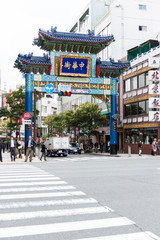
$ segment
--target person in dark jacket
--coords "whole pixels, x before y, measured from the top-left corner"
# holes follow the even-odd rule
[[[100,152],[102,153],[103,152],[103,148],[104,144],[102,140],[100,143]]]
[[[44,140],[41,146],[41,149],[42,155],[41,155],[40,159],[42,162],[42,158],[44,155],[44,160],[47,161],[46,156],[46,149],[45,142]]]
[[[141,156],[142,150],[142,142],[140,140],[138,145],[139,151],[139,156]]]
[[[36,144],[33,138],[31,137],[33,136],[29,136],[29,139],[26,143],[26,147],[25,145],[26,151],[26,156],[25,161],[26,163],[29,156],[30,159],[30,163],[32,161],[33,153],[34,149],[36,145]]]
[[[2,142],[0,140],[0,162],[2,162],[2,149],[3,145],[2,147]]]
[[[9,142],[9,147],[11,155],[11,161],[15,161],[16,151],[17,146],[17,142],[13,139],[13,136],[11,136],[11,140]]]
[[[5,149],[6,145],[4,140],[3,139],[2,145],[3,153],[5,153]]]

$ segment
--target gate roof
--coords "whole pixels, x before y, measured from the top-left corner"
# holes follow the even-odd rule
[[[96,54],[103,50],[106,47],[113,41],[114,41],[114,37],[113,35],[105,36],[101,36],[99,35],[95,36],[93,31],[88,30],[88,34],[84,34],[69,32],[57,32],[56,28],[50,28],[52,29],[47,31],[40,29],[39,30],[39,34],[38,38],[34,39],[34,44],[38,46],[42,49],[49,51],[54,51],[52,50],[61,51],[74,52],[87,53]]]

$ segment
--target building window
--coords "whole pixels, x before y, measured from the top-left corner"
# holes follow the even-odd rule
[[[131,85],[130,83],[131,87],[131,90],[137,89],[137,76],[133,77],[131,79]]]
[[[140,4],[138,5],[139,9],[140,10],[147,10],[147,6],[145,5]]]
[[[141,88],[145,86],[145,73],[141,74],[138,76],[138,87]]]
[[[139,114],[144,114],[146,111],[145,101],[142,101],[138,103],[138,114],[141,115]]]
[[[131,90],[130,85],[130,79],[126,79],[128,80],[125,80],[125,92],[127,92]]]
[[[47,106],[42,105],[42,113],[47,113]]]
[[[131,106],[131,115],[137,115],[138,113],[138,103],[132,103]]]
[[[126,104],[125,107],[125,115],[126,117],[131,115],[131,105],[130,104]]]
[[[139,26],[139,31],[147,31],[147,26]]]
[[[137,102],[129,104],[126,104],[125,107],[125,114],[124,112],[125,117],[140,115],[143,115],[148,113],[149,111],[149,102],[148,100],[144,100],[146,101]]]

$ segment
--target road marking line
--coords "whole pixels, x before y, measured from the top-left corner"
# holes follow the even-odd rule
[[[31,172],[23,173],[19,172],[21,173],[0,173],[0,176],[23,176],[21,175],[25,176],[29,176],[36,175],[34,176],[45,174],[50,174],[46,172]],[[53,174],[50,175],[55,176]]]
[[[0,238],[4,239],[5,238],[14,237],[27,236],[44,234],[55,233],[63,232],[76,231],[91,229],[96,229],[114,227],[129,225],[133,225],[135,223],[124,217],[119,217],[117,218],[112,218],[96,220],[81,221],[71,222],[59,223],[40,225],[24,226],[16,227],[12,227],[4,228],[0,229]]]
[[[160,237],[159,237],[151,232],[147,231],[146,230],[146,235],[147,233],[150,237],[151,235],[151,239],[156,240],[160,240]]]
[[[57,200],[53,200],[37,201],[20,202],[16,202],[6,203],[0,204],[0,209],[19,208],[29,207],[46,206],[50,206],[61,205],[65,205],[80,204],[97,203],[97,200],[96,200],[92,198],[81,198],[79,199],[71,199]]]
[[[33,175],[25,175],[27,176],[21,175],[17,175],[13,176],[13,175],[8,176],[4,175],[6,176],[0,176],[0,179],[11,179],[14,178],[12,179],[16,178],[14,179],[21,178],[31,178],[35,177],[33,178],[42,177],[48,177],[46,176],[50,177],[54,177],[53,176],[52,174],[39,174],[35,175],[31,174]]]
[[[107,209],[103,207],[90,207],[88,208],[83,208],[65,209],[55,210],[41,211],[23,212],[9,213],[0,214],[0,220],[3,221],[21,220],[27,219],[40,218],[52,217],[69,216],[79,215],[94,214],[107,213],[111,212]]]
[[[79,240],[152,240],[156,238],[149,237],[147,232],[137,232],[135,233],[124,234],[116,235],[106,236],[100,237],[86,238],[80,239],[76,239]]]
[[[12,183],[13,182],[9,183],[0,183],[0,187],[8,186],[12,187],[10,186],[27,186],[42,185],[57,185],[68,184],[67,182],[63,181],[45,181],[41,182],[26,182],[16,183],[18,182]]]
[[[2,174],[17,174],[20,173],[23,174],[24,172],[25,174],[33,173],[34,174],[35,173],[36,174],[37,173],[37,174],[40,174],[40,173],[47,173],[46,171],[35,171],[36,170],[32,171],[32,170],[27,170],[27,171],[4,171],[4,170],[2,170],[3,172],[0,173],[2,175]],[[1,169],[0,169],[1,170]]]
[[[37,180],[35,181],[40,180],[42,180],[40,181],[45,180],[58,180],[61,178],[57,177],[46,177],[42,178],[42,177],[37,178],[35,177],[36,178],[31,177],[30,179],[23,177],[25,178],[19,179],[14,178],[12,179],[0,179],[0,182],[11,182],[16,181],[14,182],[23,181],[32,181]]]
[[[20,192],[35,191],[41,191],[56,190],[64,190],[73,189],[77,189],[74,187],[69,185],[67,186],[58,186],[54,187],[56,186],[52,187],[37,187],[21,188],[11,188],[1,189],[0,191],[1,193],[10,192]]]
[[[73,196],[86,195],[86,194],[81,191],[75,191],[71,192],[63,192],[47,193],[43,193],[27,194],[16,194],[6,195],[2,195],[0,196],[0,200],[9,199],[15,199],[30,198],[38,198],[53,197],[69,196]]]

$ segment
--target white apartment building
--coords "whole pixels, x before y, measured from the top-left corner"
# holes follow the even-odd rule
[[[45,124],[44,126],[43,123],[47,117],[53,114],[56,114],[57,112],[57,96],[54,94],[45,94],[45,97],[42,98],[37,101],[36,109],[40,111],[39,112],[37,126],[38,129],[41,129],[41,132],[42,136],[48,133],[48,128]]]
[[[95,31],[95,35],[99,34],[104,35],[113,34],[116,41],[98,55],[103,60],[108,60],[109,58],[113,58],[117,60],[121,59],[127,55],[127,50],[132,48],[150,39],[154,39],[156,40],[160,31],[160,17],[159,13],[160,1],[158,0],[113,0],[110,5],[108,10],[103,18],[98,22],[94,29]]]

